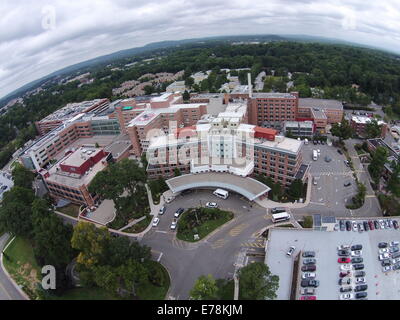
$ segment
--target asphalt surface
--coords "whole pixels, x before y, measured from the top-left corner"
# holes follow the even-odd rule
[[[240,260],[241,252],[256,250],[263,245],[262,238],[257,236],[256,233],[272,223],[270,217],[266,215],[266,210],[256,205],[250,207],[248,201],[232,193],[225,201],[212,195],[212,191],[202,191],[198,190],[189,195],[179,196],[171,203],[167,207],[166,213],[160,217],[160,223],[144,236],[141,243],[152,247],[154,258],[158,259],[168,270],[172,279],[169,295],[169,299],[187,299],[196,279],[201,275],[211,274],[216,278],[232,278],[235,268],[234,264]],[[203,207],[207,201],[217,202],[221,209],[229,210],[235,213],[234,220],[225,225],[205,241],[195,244],[188,244],[175,238],[175,231],[170,231],[170,225],[173,219],[174,212],[180,207],[185,209],[200,205],[200,200]]]

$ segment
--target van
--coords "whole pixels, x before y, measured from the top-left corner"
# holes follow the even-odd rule
[[[284,212],[286,211],[286,209],[282,207],[275,207],[274,209],[273,207],[271,211],[273,215],[274,214]]]
[[[216,196],[223,199],[227,199],[228,195],[229,197],[229,192],[225,190],[221,189],[217,189],[212,193]]]

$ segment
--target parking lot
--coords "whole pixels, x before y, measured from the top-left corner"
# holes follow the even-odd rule
[[[346,203],[357,193],[356,185],[351,170],[345,163],[346,158],[343,154],[339,154],[336,147],[321,144],[315,145],[311,142],[302,149],[303,162],[310,165],[310,173],[316,180],[316,185],[312,184],[312,190],[310,204],[306,209],[307,213],[319,213],[318,210],[330,211],[330,215],[341,216],[350,216],[350,211],[345,207]],[[313,150],[320,149],[320,155],[315,162],[312,158]],[[343,186],[347,182],[351,182],[351,185],[347,187]],[[325,161],[325,157],[329,157],[330,161]]]
[[[400,299],[400,270],[383,273],[381,263],[378,259],[378,242],[388,242],[400,239],[400,230],[390,229],[375,230],[361,233],[352,231],[335,231],[334,232],[292,229],[272,229],[270,234],[266,249],[266,257],[265,262],[269,267],[272,273],[278,275],[280,279],[280,285],[277,294],[279,300],[288,300],[290,296],[293,262],[295,256],[301,251],[316,251],[316,278],[320,283],[316,290],[316,296],[318,300],[338,300],[341,293],[339,291],[340,287],[338,283],[341,263],[338,263],[338,255],[337,246],[342,245],[353,245],[358,244],[362,245],[362,255],[365,275],[369,300],[387,300]],[[296,250],[290,258],[286,254],[290,246],[295,246]],[[350,286],[354,286],[354,278]],[[299,282],[298,291],[301,287]]]

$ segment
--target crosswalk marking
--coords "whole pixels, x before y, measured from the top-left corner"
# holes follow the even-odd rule
[[[222,247],[226,244],[227,240],[225,239],[220,239],[218,240],[217,240],[211,244],[211,247],[214,249]]]
[[[247,224],[241,224],[233,228],[229,231],[229,235],[233,237],[236,236],[237,236],[249,225]]]

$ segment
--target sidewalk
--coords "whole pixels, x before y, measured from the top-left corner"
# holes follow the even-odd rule
[[[294,209],[307,207],[309,204],[311,196],[312,178],[311,174],[309,172],[308,174],[307,192],[305,201],[302,203],[295,203],[291,202],[285,203],[277,202],[267,199],[261,199],[263,200],[256,199],[255,202],[259,205],[264,208],[269,209],[277,207],[283,207],[290,208]]]

